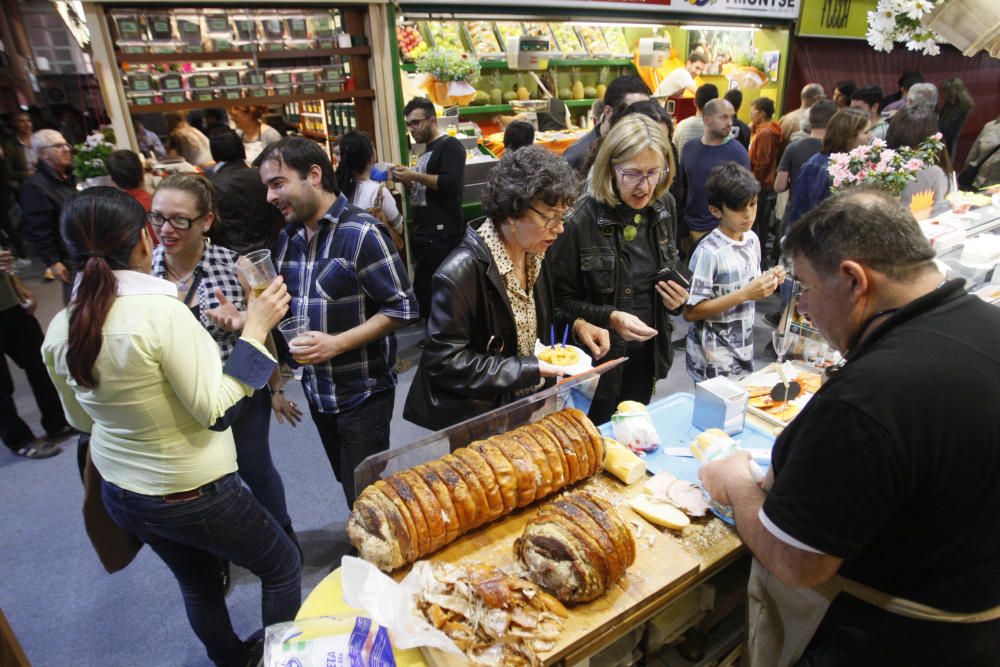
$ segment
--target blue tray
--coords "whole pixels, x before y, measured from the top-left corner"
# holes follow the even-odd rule
[[[686,449],[702,430],[692,426],[694,403],[694,395],[690,393],[677,393],[652,403],[648,407],[652,420],[661,440],[660,449],[643,457],[649,472],[655,474],[667,470],[676,477],[699,484],[698,473],[700,463],[692,457],[671,456],[664,453],[664,448],[682,447]],[[743,431],[732,436],[743,448],[771,450],[775,437],[752,424],[748,423]],[[600,426],[600,432],[609,437],[614,437],[610,422]],[[765,471],[769,465],[769,461],[755,459]]]

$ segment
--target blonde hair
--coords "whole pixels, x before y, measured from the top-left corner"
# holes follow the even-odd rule
[[[615,183],[614,167],[633,158],[647,150],[653,149],[663,157],[663,163],[667,171],[666,178],[655,186],[651,200],[659,199],[672,183],[675,167],[673,156],[664,128],[651,119],[641,114],[630,114],[614,125],[603,140],[593,163],[590,184],[590,193],[598,201],[609,206],[614,206],[621,202]]]
[[[188,173],[175,173],[162,180],[156,188],[156,192],[163,190],[172,190],[184,192],[192,196],[200,215],[213,214],[213,226],[222,224],[218,211],[216,195],[214,186],[208,178],[200,174]]]

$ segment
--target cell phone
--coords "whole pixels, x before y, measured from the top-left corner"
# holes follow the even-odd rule
[[[690,282],[690,272],[686,277],[681,271],[674,267],[668,267],[658,272],[654,277],[653,282],[654,286],[661,281],[673,281],[685,289],[689,289],[691,285]]]

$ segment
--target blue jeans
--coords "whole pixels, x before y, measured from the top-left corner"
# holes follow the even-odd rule
[[[118,525],[150,546],[172,571],[180,586],[189,622],[215,665],[244,665],[248,657],[247,649],[233,629],[226,604],[218,559],[223,558],[249,570],[262,580],[262,619],[265,626],[294,619],[301,602],[301,569],[299,555],[292,542],[273,518],[241,484],[237,474],[231,473],[201,488],[201,495],[195,499],[172,502],[159,497],[135,494],[104,480],[101,495],[109,514]]]
[[[231,428],[236,447],[239,477],[247,484],[253,495],[271,514],[286,532],[291,531],[291,520],[288,513],[284,486],[281,478],[273,463],[269,447],[269,433],[271,409],[270,390],[266,386],[254,393],[247,405],[243,406],[240,416],[232,423]]]

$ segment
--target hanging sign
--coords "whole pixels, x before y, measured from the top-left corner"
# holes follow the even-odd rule
[[[802,9],[797,35],[857,39],[865,39],[867,31],[867,13],[876,9],[876,0],[802,0]]]

